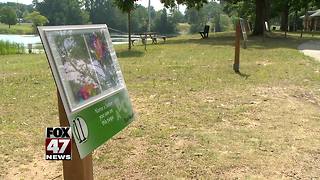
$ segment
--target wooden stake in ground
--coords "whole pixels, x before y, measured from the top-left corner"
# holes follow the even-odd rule
[[[240,39],[241,34],[240,19],[237,23],[236,28],[235,45],[235,56],[233,68],[236,73],[240,73],[240,69],[239,71],[240,65]]]
[[[287,28],[285,31],[285,38],[287,38]]]
[[[72,138],[72,160],[64,160],[63,163],[63,176],[65,180],[93,180],[93,171],[92,156],[91,154],[87,155],[84,159],[80,159],[80,156],[77,149],[76,145],[74,141],[74,138]],[[58,102],[59,115],[60,123],[61,126],[69,126],[69,123],[67,117],[59,92],[57,92]]]

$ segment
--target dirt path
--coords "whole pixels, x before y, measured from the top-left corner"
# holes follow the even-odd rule
[[[320,61],[320,41],[310,41],[306,42],[302,44],[298,47],[298,51],[299,50],[305,54],[306,55],[314,58],[319,61]]]
[[[62,179],[62,163],[58,161],[49,161],[43,160],[41,156],[37,155],[35,155],[33,160],[29,162],[31,163],[25,164],[21,164],[17,166],[9,168],[8,173],[9,174],[5,175],[4,179],[9,180],[23,179],[44,180],[48,179],[49,180],[58,180]]]

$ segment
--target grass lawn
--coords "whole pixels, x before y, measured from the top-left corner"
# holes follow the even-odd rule
[[[34,34],[32,27],[32,25],[28,23],[24,23],[13,25],[9,28],[10,27],[6,24],[0,23],[0,34]]]
[[[271,179],[280,178],[315,179],[320,178],[320,63],[304,55],[296,50],[297,46],[304,41],[292,36],[288,39],[280,38],[268,38],[263,42],[261,38],[251,37],[246,50],[241,49],[241,76],[233,72],[234,40],[233,34],[217,34],[204,41],[196,35],[182,36],[168,40],[167,44],[149,45],[147,52],[142,45],[135,45],[130,53],[125,46],[115,46],[137,117],[130,126],[93,152],[94,175],[96,179],[154,179],[199,178],[203,179],[222,178],[262,178]],[[40,55],[16,55],[0,56],[0,97],[1,101],[0,112],[0,179],[34,177],[51,179],[56,177],[61,179],[62,162],[49,162],[44,160],[44,132],[46,127],[59,126],[55,86],[44,54]]]

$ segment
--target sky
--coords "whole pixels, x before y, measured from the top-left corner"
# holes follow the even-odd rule
[[[16,2],[24,4],[32,4],[32,0],[0,0],[0,2]]]
[[[151,6],[153,6],[154,7],[156,11],[161,10],[163,8],[163,4],[161,4],[160,0],[151,0]],[[16,2],[24,4],[32,4],[32,0],[0,0],[0,2]],[[137,4],[141,4],[146,7],[148,6],[148,0],[138,0]],[[179,8],[181,12],[184,12],[186,8],[185,6],[180,6]]]

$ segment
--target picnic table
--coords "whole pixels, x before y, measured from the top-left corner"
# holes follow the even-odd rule
[[[166,36],[159,35],[158,33],[154,32],[142,32],[144,33],[139,33],[137,34],[141,40],[143,45],[147,46],[145,45],[147,44],[147,40],[149,37],[152,41],[152,44],[156,44],[158,43],[157,39],[160,38],[162,38],[164,41],[165,44],[166,40]],[[132,45],[134,45],[135,40],[131,40]]]
[[[143,44],[146,44],[146,41],[149,36],[152,41],[152,44],[157,44],[157,33],[155,32],[145,32],[143,33],[139,33],[139,35],[141,39]]]
[[[137,34],[140,39],[141,39],[142,43],[145,47],[145,51],[146,50],[147,40],[149,37],[152,41],[152,44],[156,44],[158,43],[157,38],[162,38],[164,41],[165,44],[166,40],[166,36],[159,35],[155,32],[142,32],[144,33],[139,33]],[[134,47],[134,41],[135,43],[136,39],[132,39],[131,42],[131,43]]]

